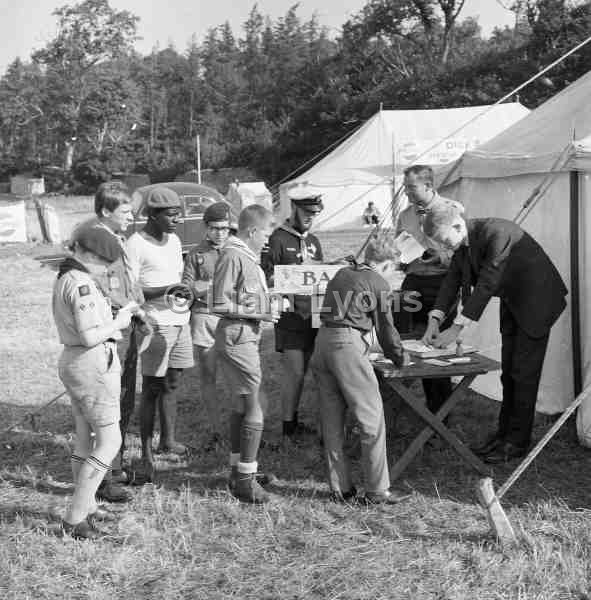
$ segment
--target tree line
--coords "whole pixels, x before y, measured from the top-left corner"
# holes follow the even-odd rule
[[[404,109],[451,107],[493,103],[588,36],[591,31],[591,2],[576,0],[502,0],[515,14],[514,26],[495,29],[490,37],[484,38],[477,20],[461,17],[465,0],[371,0],[333,35],[314,18],[302,20],[295,3],[282,18],[271,20],[254,5],[237,35],[227,23],[211,28],[200,42],[194,36],[183,50],[170,45],[143,56],[134,50],[139,18],[125,10],[117,11],[105,0],[85,0],[56,9],[57,35],[27,60],[14,59],[0,80],[0,180],[22,170],[44,175],[55,188],[91,189],[117,172],[148,173],[154,179],[170,179],[196,165],[196,140],[199,135],[202,165],[209,168],[248,167],[269,184],[277,183],[365,122],[379,107]],[[591,64],[591,43],[523,90],[519,100],[532,109],[586,72]]]

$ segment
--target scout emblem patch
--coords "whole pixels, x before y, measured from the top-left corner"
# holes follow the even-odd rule
[[[78,287],[78,291],[80,296],[83,296],[90,295],[90,287],[87,285],[83,285]]]

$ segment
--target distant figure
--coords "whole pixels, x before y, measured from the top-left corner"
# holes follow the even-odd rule
[[[375,225],[379,224],[381,216],[380,212],[375,205],[373,201],[369,201],[367,206],[364,211],[362,217],[364,225]]]

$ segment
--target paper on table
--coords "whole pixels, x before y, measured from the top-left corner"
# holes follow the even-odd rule
[[[395,243],[400,253],[400,262],[408,264],[421,257],[426,249],[422,244],[418,242],[413,235],[404,231],[396,238]]]
[[[419,340],[403,340],[402,343],[404,349],[412,355],[424,358],[434,358],[448,356],[452,356],[456,354],[455,347],[445,348],[435,348],[424,344]],[[463,352],[466,353],[476,352],[476,348],[472,346],[462,345]]]

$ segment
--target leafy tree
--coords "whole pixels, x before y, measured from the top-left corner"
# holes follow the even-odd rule
[[[62,6],[52,13],[58,18],[58,32],[56,38],[50,41],[44,49],[34,53],[33,60],[44,67],[46,76],[46,87],[44,111],[59,137],[59,144],[65,148],[64,167],[71,168],[76,145],[82,135],[86,135],[85,122],[81,117],[89,98],[101,93],[102,83],[99,65],[106,60],[119,58],[129,52],[136,37],[136,27],[138,19],[127,11],[116,11],[110,7],[107,0],[85,0],[78,4]]]

